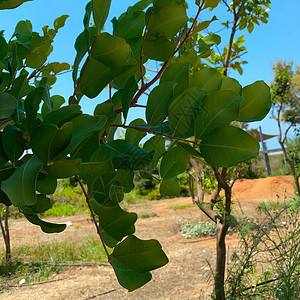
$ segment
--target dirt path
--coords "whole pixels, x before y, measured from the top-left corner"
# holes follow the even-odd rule
[[[187,219],[195,221],[206,220],[197,207],[187,207],[183,209],[175,209],[173,207],[192,204],[188,197],[155,201],[146,201],[137,205],[132,209],[140,215],[149,214],[151,218],[139,219],[136,225],[136,234],[139,238],[146,239],[156,238],[160,241],[170,261],[168,265],[153,272],[153,280],[141,289],[130,293],[120,287],[110,266],[102,266],[94,268],[81,267],[68,269],[57,275],[53,275],[50,279],[56,281],[41,285],[27,286],[12,289],[0,295],[0,299],[12,300],[31,299],[58,300],[71,299],[77,300],[86,299],[205,299],[210,292],[208,278],[211,273],[206,259],[213,264],[215,257],[214,250],[215,242],[214,238],[194,239],[186,239],[179,234],[181,219]],[[262,200],[276,200],[278,195],[282,199],[293,191],[292,179],[288,176],[281,176],[249,181],[245,180],[236,182],[233,192],[233,197],[247,213],[252,213]],[[56,223],[71,221],[72,225],[68,227],[66,231],[60,234],[48,235],[41,232],[38,227],[34,226],[23,220],[14,221],[11,226],[12,239],[15,245],[26,242],[39,243],[50,240],[80,239],[87,236],[96,236],[93,226],[86,215],[79,215],[65,218],[55,218]],[[236,236],[231,236],[226,240],[229,247],[229,253],[238,243]],[[48,217],[50,221],[55,219]]]

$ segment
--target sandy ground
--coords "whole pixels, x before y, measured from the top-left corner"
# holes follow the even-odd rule
[[[106,265],[95,267],[73,267],[65,270],[61,273],[50,278],[50,283],[13,288],[0,294],[0,299],[12,300],[25,299],[43,299],[47,300],[62,299],[172,299],[208,299],[211,285],[209,279],[211,273],[207,261],[213,264],[215,257],[215,238],[186,239],[179,234],[181,220],[186,219],[193,221],[207,220],[197,207],[191,207],[175,210],[174,206],[186,205],[191,204],[191,198],[178,198],[154,201],[145,201],[129,209],[140,214],[149,214],[153,217],[145,219],[139,219],[136,225],[136,234],[139,238],[146,239],[154,238],[159,240],[170,260],[169,265],[154,271],[152,281],[139,290],[129,293],[120,287],[110,266]],[[258,204],[262,201],[282,201],[293,194],[293,180],[291,176],[280,176],[262,179],[250,180],[238,180],[235,184],[233,190],[233,198],[236,205],[249,214],[253,214]],[[45,234],[36,226],[30,224],[24,220],[17,220],[12,223],[11,230],[13,245],[28,243],[39,243],[49,240],[83,239],[81,237],[96,236],[93,225],[85,214],[62,218],[48,218],[49,221],[62,222],[72,221],[72,224],[63,233],[50,235]],[[238,238],[232,235],[226,240],[231,252],[238,243]]]

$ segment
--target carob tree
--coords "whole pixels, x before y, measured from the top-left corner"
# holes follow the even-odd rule
[[[59,28],[63,26],[67,16],[63,16],[55,20],[53,30],[47,26],[43,28],[43,37],[33,31],[30,21],[18,22],[14,36],[7,42],[1,33],[0,40],[0,87],[1,145],[0,149],[1,167],[1,202],[18,208],[30,222],[39,226],[46,233],[61,232],[67,227],[63,224],[52,224],[44,221],[38,216],[52,206],[48,196],[55,192],[58,179],[75,176],[82,189],[103,247],[121,285],[131,292],[151,280],[151,271],[167,264],[168,259],[157,240],[142,240],[134,235],[137,214],[123,211],[119,204],[125,195],[133,189],[133,177],[135,172],[146,171],[160,161],[161,195],[177,196],[179,189],[177,176],[185,170],[191,156],[203,158],[214,170],[225,190],[226,200],[223,212],[209,216],[222,228],[217,233],[223,237],[227,231],[230,212],[231,190],[227,183],[223,182],[218,167],[230,167],[240,162],[256,156],[259,150],[259,143],[242,129],[228,125],[235,120],[243,122],[261,120],[270,109],[270,94],[268,86],[261,81],[242,88],[236,80],[222,77],[216,69],[206,67],[190,72],[202,58],[196,51],[182,51],[196,33],[208,27],[215,18],[200,23],[196,20],[204,9],[212,9],[219,4],[219,0],[195,0],[198,10],[194,19],[187,16],[187,3],[182,0],[143,0],[130,7],[118,18],[113,18],[113,33],[102,31],[111,5],[111,0],[92,0],[87,4],[84,19],[84,29],[75,42],[77,53],[73,68],[74,92],[65,106],[62,96],[50,96],[50,87],[55,81],[56,75],[68,69],[69,65],[57,63],[47,64],[47,57],[52,50],[53,39]],[[84,114],[79,104],[82,97],[96,98],[107,86],[109,90],[109,99],[97,105],[93,115]],[[140,106],[140,97],[152,86],[145,108],[145,120],[138,119],[126,124],[129,108]],[[146,69],[144,64],[151,60],[160,62],[161,67],[157,74],[147,82],[145,79]],[[14,8],[26,1],[20,0],[5,0],[0,2],[0,9]],[[117,139],[115,133],[118,128],[126,129],[125,140]],[[217,257],[217,268],[221,268],[225,262],[223,255]],[[148,134],[152,135],[141,148],[138,143]],[[218,285],[218,299],[224,299],[224,290]],[[212,46],[208,39],[202,38],[207,50]],[[225,242],[217,247],[225,248]],[[99,223],[94,216],[99,215]],[[222,277],[217,281],[222,284]]]

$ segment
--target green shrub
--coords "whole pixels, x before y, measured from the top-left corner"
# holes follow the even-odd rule
[[[187,238],[197,237],[210,236],[215,236],[216,234],[216,224],[213,222],[199,222],[196,224],[191,224],[188,222],[181,224],[181,228],[180,230],[182,235]]]

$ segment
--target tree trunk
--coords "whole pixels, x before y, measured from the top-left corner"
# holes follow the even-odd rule
[[[9,213],[9,208],[10,207],[6,206],[5,211],[3,218],[3,223],[0,215],[0,224],[4,241],[5,245],[5,259],[6,263],[10,262],[11,260],[11,250],[10,237],[8,221]]]
[[[225,300],[225,291],[224,287],[225,281],[226,257],[226,249],[225,238],[228,230],[228,226],[226,224],[222,224],[220,220],[218,220],[217,225],[216,247],[217,254],[216,263],[215,285],[215,296],[217,300]]]
[[[296,171],[295,166],[292,160],[289,159],[283,142],[279,142],[283,151],[284,157],[286,162],[290,165],[294,179],[295,187],[295,193],[299,195],[300,195],[300,189],[299,180],[299,176],[298,176]]]

